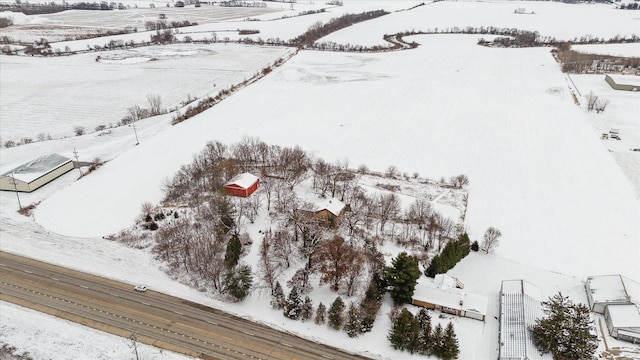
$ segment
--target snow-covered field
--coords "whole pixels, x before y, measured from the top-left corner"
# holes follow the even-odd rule
[[[625,174],[600,138],[600,132],[616,126],[629,133],[622,141],[638,139],[640,93],[611,93],[596,78],[570,76],[582,94],[587,88],[612,101],[605,113],[595,115],[574,104],[568,82],[546,48],[494,49],[475,45],[480,35],[423,35],[408,38],[421,44],[416,50],[371,54],[301,51],[281,67],[207,111],[176,126],[169,126],[170,114],[137,122],[140,144],[136,147],[131,127],[114,128],[108,135],[91,134],[1,149],[0,164],[3,171],[47,152],[57,152],[70,157],[75,147],[84,161],[99,156],[110,162],[77,182],[77,172],[70,173],[32,194],[20,194],[23,205],[41,201],[31,219],[17,214],[16,196],[12,193],[0,193],[1,249],[131,282],[143,282],[152,288],[220,308],[349,349],[385,359],[409,359],[413,356],[392,350],[386,339],[390,301],[384,303],[373,332],[354,340],[327,328],[288,320],[268,306],[267,295],[258,289],[242,304],[220,303],[169,279],[147,252],[124,248],[101,237],[131,226],[143,201],[159,202],[162,182],[200,151],[207,141],[236,142],[244,136],[255,136],[269,144],[296,145],[328,161],[347,159],[353,167],[363,164],[379,172],[394,164],[400,171],[436,178],[464,173],[471,179],[466,224],[472,239],[480,240],[485,228],[496,225],[504,235],[495,255],[472,254],[450,272],[464,282],[466,290],[490,297],[488,321],[451,318],[461,343],[461,358],[497,358],[497,296],[501,279],[523,278],[542,288],[544,297],[561,290],[575,301],[587,302],[581,282],[587,275],[620,273],[634,280],[640,281],[640,216],[639,197]],[[10,107],[4,96],[46,104],[50,95],[76,101],[72,112],[91,111],[80,96],[102,91],[105,115],[96,125],[118,121],[127,107],[143,103],[149,88],[141,85],[157,83],[176,102],[190,95],[211,93],[212,81],[234,83],[240,75],[230,68],[235,58],[248,76],[290,49],[241,47],[221,44],[214,48],[214,55],[202,55],[202,46],[179,46],[185,54],[200,54],[133,64],[105,62],[97,73],[93,54],[54,59],[1,57],[2,111]],[[494,26],[536,30],[546,36],[573,38],[588,34],[600,37],[639,33],[629,11],[614,11],[611,6],[523,2],[440,2],[393,14],[337,32],[324,40],[367,45],[381,41],[382,34],[407,30],[439,27]],[[4,113],[0,116],[3,141],[11,135],[71,130],[84,116],[96,121],[91,114],[50,124],[50,107],[24,106],[12,116],[33,119],[28,122],[10,121]],[[0,302],[2,325],[0,341],[30,352],[37,344],[33,325],[21,324],[20,316],[47,318]],[[56,344],[73,341],[50,332],[44,337],[53,339],[48,358],[70,359],[79,353]],[[27,67],[47,80],[34,89],[34,79],[4,83]],[[127,359],[125,339],[102,340],[121,353],[104,359]],[[379,9],[392,1],[353,2],[353,9]],[[95,77],[93,82],[60,86],[78,74]],[[264,217],[246,229],[256,238],[266,224]],[[172,75],[145,66],[171,61]],[[326,289],[317,289],[321,301],[336,297]],[[156,48],[136,49],[142,58],[151,57]],[[535,15],[513,15],[514,8],[533,10]],[[639,153],[625,152],[635,170]],[[118,52],[102,52],[105,59],[118,59]],[[122,68],[129,69],[125,77],[113,78]],[[158,76],[175,76],[174,81],[158,81]],[[351,10],[347,1],[341,12]],[[223,65],[214,62],[224,56]]]
[[[608,55],[616,56],[629,57],[640,57],[640,43],[623,43],[621,44],[604,44],[582,45],[575,45],[571,48],[577,52],[586,53]]]

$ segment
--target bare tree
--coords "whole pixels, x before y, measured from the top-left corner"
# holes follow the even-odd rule
[[[467,176],[463,174],[459,175],[450,177],[450,184],[455,187],[458,188],[462,188],[467,185],[469,184],[469,180]]]
[[[147,94],[147,99],[149,106],[150,115],[153,116],[158,115],[163,113],[162,108],[162,101],[160,95],[153,95],[149,94],[148,96]]]
[[[483,241],[481,245],[481,250],[488,254],[493,252],[499,244],[499,239],[502,235],[500,230],[492,226],[487,229],[483,237]]]
[[[282,267],[278,261],[274,257],[271,250],[271,246],[270,242],[263,239],[260,250],[260,258],[259,269],[261,276],[261,278],[271,290],[271,294],[274,295],[274,289],[279,277],[282,273]]]
[[[427,227],[429,218],[433,211],[430,203],[422,198],[418,198],[414,203],[410,205],[406,216],[412,225],[413,224],[416,228],[421,245],[426,249],[427,247],[428,234]]]
[[[308,170],[310,166],[310,161],[305,151],[298,146],[294,148],[283,148],[281,152],[279,161],[282,172],[283,179],[291,189],[306,179],[308,174]]]
[[[291,264],[291,260],[293,259],[294,239],[291,233],[285,228],[279,228],[272,232],[271,230],[267,231],[263,241],[269,243],[273,256],[283,262],[287,269]]]
[[[400,210],[400,202],[396,195],[392,193],[387,194],[382,194],[377,197],[375,206],[377,207],[377,213],[378,219],[380,223],[380,232],[384,234],[384,229],[387,222],[391,219],[395,218],[398,214]]]
[[[593,111],[595,108],[599,98],[591,91],[587,96],[587,110],[589,111]]]
[[[594,109],[597,112],[595,113],[599,113],[604,112],[609,103],[609,100],[605,99],[598,99],[595,104]]]

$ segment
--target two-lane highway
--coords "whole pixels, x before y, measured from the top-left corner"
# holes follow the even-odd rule
[[[44,312],[125,337],[135,333],[140,342],[202,358],[227,360],[236,359],[321,359],[368,359],[362,356],[351,354],[342,350],[308,340],[255,323],[203,305],[150,290],[142,293],[134,291],[132,285],[53,265],[0,251],[0,299]]]

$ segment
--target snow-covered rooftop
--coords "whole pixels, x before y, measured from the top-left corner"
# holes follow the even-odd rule
[[[230,180],[223,186],[236,185],[246,189],[253,185],[257,180],[258,182],[258,177],[250,173],[243,173],[237,175]]]
[[[622,279],[621,275],[604,275],[600,276],[591,276],[587,278],[588,287],[591,292],[591,297],[594,303],[623,302],[629,302],[630,299]]]
[[[414,293],[413,298],[422,301],[447,307],[453,309],[478,313],[483,315],[487,315],[488,301],[486,296],[477,295],[468,293],[462,289],[455,288],[455,279],[447,275],[439,274],[437,279],[431,281],[422,279],[418,281]]]
[[[632,304],[630,305],[607,305],[607,311],[609,312],[609,316],[614,327],[621,328],[640,328],[640,313],[638,307]]]
[[[640,86],[640,76],[628,75],[609,74],[611,75],[608,75],[611,79],[615,81],[615,83],[620,85],[621,84],[629,85]]]
[[[320,211],[325,210],[325,209],[331,213],[336,216],[339,216],[345,206],[345,204],[339,200],[334,198],[328,198],[318,203],[317,206],[316,211]]]
[[[542,310],[540,301],[541,297],[541,292],[539,288],[523,280],[504,280],[502,284],[500,299],[500,359],[509,358],[532,359],[549,359],[552,357],[545,355],[540,355],[534,346],[533,341],[527,329],[535,323],[535,319],[542,316]]]
[[[23,164],[2,174],[0,177],[3,177],[11,175],[17,179],[29,183],[37,179],[45,174],[72,160],[56,153],[45,155]]]

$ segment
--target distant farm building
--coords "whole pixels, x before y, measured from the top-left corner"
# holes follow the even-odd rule
[[[318,204],[316,209],[314,213],[317,218],[322,221],[326,224],[330,224],[340,217],[344,211],[345,207],[344,203],[334,198],[330,198],[325,200]]]
[[[619,275],[604,275],[602,276],[594,276],[588,277],[585,285],[590,309],[594,312],[603,314],[608,329],[611,336],[620,340],[629,341],[635,343],[640,343],[640,316],[639,309],[640,285]]]
[[[553,359],[550,354],[541,355],[535,346],[531,335],[528,329],[535,324],[535,320],[543,316],[541,301],[542,296],[539,288],[534,285],[523,280],[506,280],[502,282],[500,294],[500,299],[499,360],[527,359]]]
[[[241,197],[247,197],[257,190],[259,185],[259,178],[253,174],[247,173],[243,173],[234,177],[229,181],[223,185],[224,189],[226,190],[229,195]]]
[[[640,91],[640,77],[636,76],[628,75],[605,75],[605,80],[613,89],[617,90],[636,91]]]
[[[467,293],[463,288],[463,284],[458,280],[445,274],[438,274],[433,281],[419,281],[416,287],[412,300],[413,305],[419,306],[463,317],[484,321],[486,316],[488,305],[488,299],[484,296]]]
[[[68,158],[58,154],[49,154],[21,165],[0,175],[0,190],[8,191],[31,192],[50,182],[74,168],[73,161]]]

